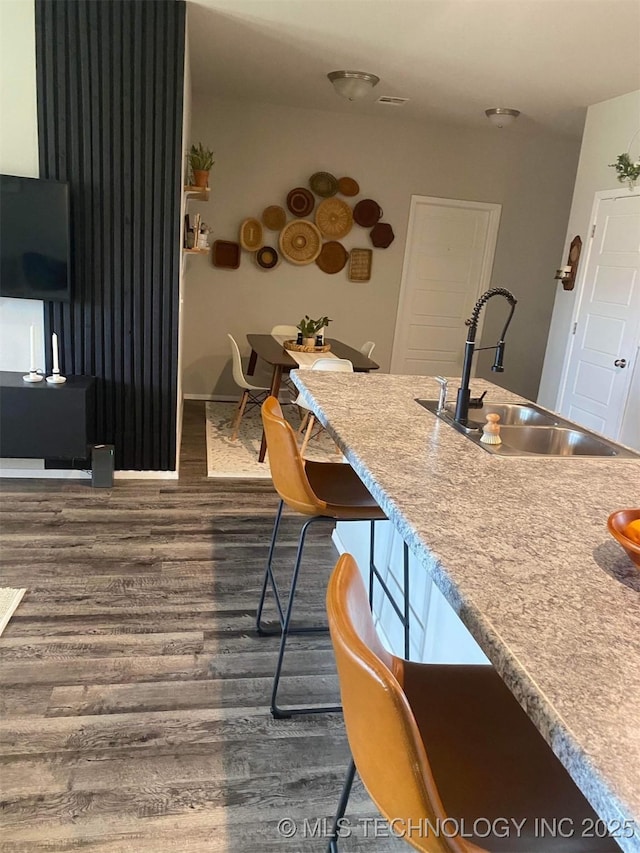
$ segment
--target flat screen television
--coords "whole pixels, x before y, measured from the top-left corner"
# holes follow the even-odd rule
[[[70,223],[69,186],[66,182],[0,175],[0,296],[63,302],[69,302],[71,297]]]

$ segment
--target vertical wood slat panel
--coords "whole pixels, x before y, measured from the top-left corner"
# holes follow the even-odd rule
[[[70,181],[72,205],[72,301],[68,304],[45,303],[45,332],[60,334],[62,372],[97,375],[96,411],[98,440],[116,445],[116,468],[171,470],[175,465],[180,243],[181,147],[185,24],[184,0],[120,0],[36,0],[36,41],[40,177]]]

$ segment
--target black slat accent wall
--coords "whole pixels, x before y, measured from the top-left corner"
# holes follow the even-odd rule
[[[181,160],[185,23],[185,2],[175,0],[35,0],[40,176],[71,182],[73,301],[69,304],[45,303],[45,335],[57,332],[61,340],[61,372],[97,376],[96,440],[115,445],[117,469],[170,470],[175,467],[180,244]]]

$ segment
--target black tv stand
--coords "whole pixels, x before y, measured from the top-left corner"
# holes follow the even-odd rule
[[[94,400],[95,378],[88,376],[69,376],[63,385],[51,385],[44,380],[38,383],[28,383],[23,380],[23,373],[1,371],[0,376],[0,458],[38,458],[70,461],[88,459],[90,452],[87,447],[95,442],[95,411]]]

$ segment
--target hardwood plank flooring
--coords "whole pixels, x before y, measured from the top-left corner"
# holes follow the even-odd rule
[[[217,481],[206,478],[204,404],[186,402],[179,481],[117,481],[113,489],[99,490],[79,481],[0,480],[0,583],[29,589],[0,640],[0,852],[79,851],[102,853],[266,853],[277,850],[322,851],[349,757],[340,715],[319,715],[273,721],[268,709],[278,638],[256,636],[253,621],[277,498],[269,481]],[[291,702],[323,702],[338,697],[331,646],[326,635],[291,638],[282,689]],[[328,526],[310,531],[297,602],[309,621],[323,622],[325,582],[336,557]],[[349,804],[354,833],[340,844],[344,852],[405,850],[401,841],[365,835],[363,819],[379,815],[359,783]],[[285,585],[293,562],[300,520],[294,513],[285,513],[276,564]],[[299,832],[289,840],[278,832],[278,822],[288,816],[299,823]]]

